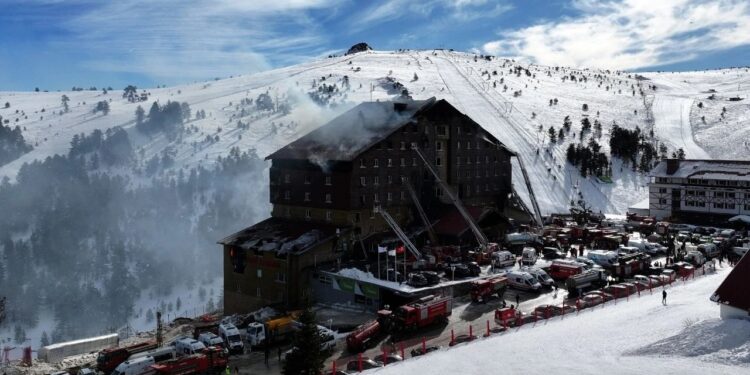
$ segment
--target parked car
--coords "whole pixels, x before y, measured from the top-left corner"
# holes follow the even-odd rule
[[[594,294],[590,294],[588,295],[584,295],[580,300],[580,304],[581,308],[584,308],[593,307],[603,303],[604,301],[603,297],[599,295]]]
[[[584,298],[587,295],[597,295],[601,297],[605,302],[608,301],[614,300],[615,298],[613,295],[600,290],[596,290],[594,291],[588,292],[584,294]]]
[[[424,351],[421,345],[419,347],[412,350],[411,353],[412,357],[420,356],[429,353],[433,351],[436,351],[440,349],[440,346],[425,346]]]
[[[544,287],[550,288],[555,285],[555,281],[543,270],[541,268],[524,266],[526,267],[521,267],[521,271],[527,272],[534,276],[539,283]]]
[[[361,370],[367,370],[375,368],[379,368],[383,366],[375,361],[366,357],[362,357],[362,365]],[[349,371],[359,371],[359,363],[357,359],[348,362],[346,369]]]
[[[424,287],[429,285],[429,284],[425,276],[420,273],[410,273],[407,282],[408,285],[415,287]]]
[[[385,363],[383,362],[383,358],[384,359],[382,355],[380,355],[375,358],[375,362],[376,362],[382,366],[386,366],[392,364],[403,361],[403,359],[400,355],[392,354],[387,354],[385,357]]]
[[[437,272],[431,271],[422,271],[421,273],[426,279],[428,283],[428,285],[435,285],[439,283],[440,282],[440,278]]]

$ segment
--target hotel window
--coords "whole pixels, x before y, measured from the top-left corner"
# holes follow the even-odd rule
[[[387,181],[390,186],[393,182],[392,176],[390,175],[387,176]]]
[[[469,150],[471,149],[471,142],[469,141],[467,141],[467,145],[466,149]]]
[[[436,143],[436,150],[438,151],[442,151],[442,147],[443,143],[439,141],[437,142]]]
[[[278,272],[276,275],[276,282],[283,283],[287,282],[286,281],[286,277],[285,273],[281,272]]]
[[[400,150],[405,150],[406,146],[406,142],[400,142]]]
[[[456,165],[461,165],[461,158],[459,155],[456,160]]]
[[[256,297],[261,297],[261,288],[259,287],[257,288],[256,289]]]
[[[290,190],[289,192],[288,190],[284,192],[284,198],[285,200],[289,200],[291,199],[290,194]]]
[[[448,127],[446,126],[439,126],[438,129],[438,135],[447,135],[448,129]]]
[[[661,194],[667,193],[667,189],[665,188],[659,188],[659,193],[663,193]]]
[[[489,156],[485,156],[485,163],[489,163]]]
[[[456,142],[457,144],[457,150],[460,150],[461,148],[461,142],[460,141]]]
[[[285,174],[284,178],[284,182],[286,183],[290,183],[290,176],[289,174]]]
[[[286,207],[285,212],[286,217],[291,217],[291,209],[288,207]]]
[[[379,176],[374,176],[373,180],[373,184],[376,186],[379,185]]]
[[[306,219],[310,219],[311,217],[311,211],[310,209],[306,209],[305,216]]]
[[[311,179],[309,175],[305,175],[304,182],[305,184],[309,184],[311,183]]]
[[[330,203],[332,202],[331,198],[331,194],[330,193],[326,193],[325,196],[325,201],[326,203]]]
[[[479,156],[477,154],[476,159],[476,164],[480,164],[481,162],[481,160]]]
[[[402,201],[405,200],[405,193],[406,192],[402,191],[400,193],[400,198]],[[746,206],[749,207],[750,207],[750,205]]]
[[[257,269],[256,274],[257,274],[257,278],[262,278],[262,269]]]
[[[376,157],[373,161],[373,167],[378,168],[379,166],[379,159],[377,158]]]
[[[330,182],[332,181],[331,176],[325,176],[325,185],[331,186],[329,185],[333,184]]]
[[[361,213],[355,213],[354,216],[353,220],[355,223],[359,223],[361,219],[360,214]]]
[[[360,202],[361,206],[365,206],[366,204],[366,197],[365,195],[361,195],[360,198]]]
[[[332,212],[330,211],[326,211],[326,219],[327,221],[331,221],[332,219]]]
[[[412,166],[415,166],[413,167],[417,166],[417,160],[416,158],[412,158]]]
[[[311,193],[309,192],[305,192],[304,197],[304,201],[310,201],[310,199]]]
[[[745,204],[744,206],[744,210],[746,211],[750,211],[750,204]]]
[[[362,168],[366,168],[366,160],[364,159],[360,159],[359,162],[359,167]]]
[[[400,158],[400,165],[401,167],[405,167],[406,165],[406,163],[405,158]]]
[[[389,158],[387,160],[387,167],[392,167],[393,165],[392,160],[393,159]]]
[[[367,184],[367,178],[365,176],[361,176],[360,179],[360,186],[366,186]]]
[[[435,162],[436,166],[441,166],[441,158],[437,157]]]
[[[378,193],[374,193],[374,202],[378,203],[379,201],[379,195]]]
[[[392,194],[393,193],[389,192],[387,194],[387,201],[390,201],[388,202],[392,201]]]

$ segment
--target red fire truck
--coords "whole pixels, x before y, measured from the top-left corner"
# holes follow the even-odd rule
[[[208,347],[202,353],[193,355],[185,356],[180,358],[151,365],[157,375],[184,375],[213,373],[220,373],[227,367],[228,361],[227,354],[222,348],[212,347]]]
[[[375,337],[379,335],[383,331],[383,327],[378,320],[371,320],[361,325],[355,330],[349,334],[346,338],[347,349],[353,353],[359,352],[370,346]]]
[[[112,372],[115,368],[134,354],[158,348],[156,342],[151,341],[147,341],[128,346],[115,348],[107,348],[99,352],[96,361],[96,367],[98,371],[108,374]]]
[[[393,330],[398,331],[423,327],[437,322],[444,321],[451,315],[452,309],[452,298],[443,296],[436,297],[432,295],[421,298],[414,302],[401,306],[393,312],[385,311],[378,312],[381,314],[388,315],[391,322]]]
[[[577,262],[565,260],[554,260],[550,265],[548,273],[553,279],[558,280],[565,280],[572,276],[582,273],[585,269],[583,265]]]
[[[473,302],[486,302],[487,299],[495,293],[499,298],[502,298],[504,292],[507,286],[507,279],[501,276],[497,276],[491,278],[473,281],[471,285],[471,294]]]

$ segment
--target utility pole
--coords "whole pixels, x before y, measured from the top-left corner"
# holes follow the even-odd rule
[[[157,345],[159,347],[161,347],[163,343],[163,334],[162,330],[163,330],[161,318],[161,312],[157,310],[156,314],[157,324],[157,331],[156,335]]]

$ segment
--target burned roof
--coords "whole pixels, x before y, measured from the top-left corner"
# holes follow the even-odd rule
[[[435,97],[425,100],[412,100],[397,102],[390,101],[378,102],[364,102],[360,104],[270,155],[265,159],[311,159],[345,161],[349,161],[379,141],[385,138],[404,125],[413,121],[417,114],[436,103]]]
[[[742,181],[750,181],[750,162],[745,160],[675,160],[676,170],[672,171],[669,170],[667,161],[662,161],[655,166],[650,173],[650,176],[657,177],[668,177],[694,179],[729,180]]]
[[[245,250],[250,250],[258,252],[274,252],[278,254],[293,253],[302,253],[330,239],[338,233],[340,233],[348,228],[338,228],[332,225],[285,219],[272,217],[233,234],[219,241],[219,244],[239,247]]]
[[[750,256],[745,254],[711,297],[712,301],[717,302],[741,309],[745,311],[750,311],[750,294],[747,289],[750,284]]]

